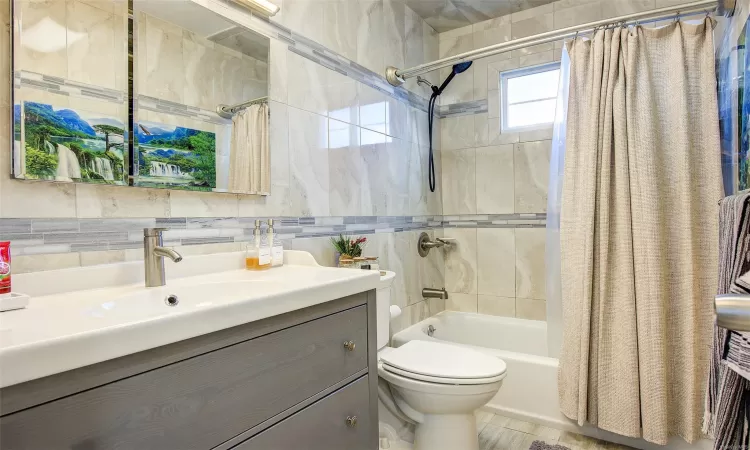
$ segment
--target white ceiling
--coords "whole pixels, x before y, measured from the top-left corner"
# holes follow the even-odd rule
[[[404,0],[406,4],[438,32],[443,32],[469,25],[516,12],[550,3],[557,0]]]

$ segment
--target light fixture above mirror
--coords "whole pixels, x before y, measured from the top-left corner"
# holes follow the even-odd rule
[[[279,12],[280,7],[267,0],[232,0],[236,3],[243,6],[251,9],[256,12],[263,14],[269,17],[273,16]]]

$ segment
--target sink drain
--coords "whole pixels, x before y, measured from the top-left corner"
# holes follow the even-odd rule
[[[179,300],[177,296],[173,294],[172,295],[168,295],[165,299],[165,303],[169,306],[176,306],[179,302]]]

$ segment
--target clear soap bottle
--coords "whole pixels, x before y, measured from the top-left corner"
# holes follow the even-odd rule
[[[246,268],[249,270],[265,270],[271,267],[271,253],[269,248],[264,241],[264,238],[261,233],[261,223],[260,219],[255,221],[254,237],[252,242],[248,244],[246,255]]]
[[[283,245],[280,240],[276,240],[275,236],[274,223],[274,219],[268,219],[268,242],[271,252],[271,263],[272,267],[277,267],[283,265],[284,253]]]

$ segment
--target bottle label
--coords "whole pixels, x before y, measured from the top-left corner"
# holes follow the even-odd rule
[[[11,291],[11,263],[10,244],[9,240],[4,242],[0,242],[0,294],[9,294]]]
[[[279,265],[283,263],[283,247],[281,246],[274,246],[272,249],[272,259],[273,265]]]
[[[259,251],[259,265],[264,266],[262,265],[267,265],[271,263],[271,251],[270,249],[266,247],[267,248],[260,248]]]

